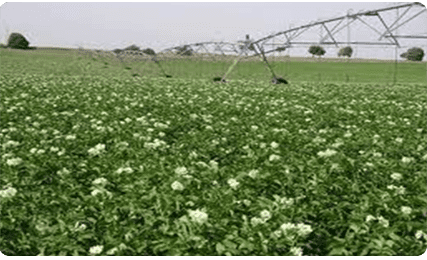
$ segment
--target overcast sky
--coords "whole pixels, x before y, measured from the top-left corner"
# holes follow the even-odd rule
[[[12,32],[22,33],[30,42],[31,46],[80,47],[111,50],[115,48],[122,48],[135,44],[143,48],[150,47],[157,51],[186,43],[194,43],[208,41],[220,41],[235,42],[239,40],[243,40],[246,34],[250,34],[252,39],[256,39],[297,26],[301,26],[310,22],[345,15],[349,10],[354,13],[359,11],[377,9],[402,4],[397,2],[310,2],[271,2],[267,3],[247,2],[188,2],[184,3],[176,2],[139,2],[121,3],[107,2],[39,3],[35,2],[23,3],[7,2],[0,7],[0,41],[6,44],[8,35]],[[418,23],[416,33],[427,35],[427,11],[415,19]],[[375,54],[382,58],[380,54],[383,48],[371,48],[369,55],[362,47],[358,47],[358,57],[369,56]],[[309,55],[302,47],[289,51],[300,56]],[[420,45],[427,51],[426,39],[422,41],[410,42],[406,45]],[[352,40],[358,31],[356,27],[352,32]],[[314,35],[313,41],[319,41],[319,36]],[[405,35],[413,33],[405,31]]]

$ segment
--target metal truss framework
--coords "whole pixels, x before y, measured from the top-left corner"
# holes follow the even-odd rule
[[[233,54],[239,54],[241,51],[240,45],[238,44],[226,42],[203,42],[199,43],[191,44],[186,45],[178,46],[162,50],[163,53],[171,53],[178,54],[181,50],[186,49],[184,50],[189,50],[193,53],[206,54],[206,53],[211,54],[218,54],[222,55]]]
[[[296,45],[311,45],[315,44],[322,45],[334,45],[337,47],[344,44],[349,45],[368,45],[393,46],[402,47],[398,39],[427,39],[427,35],[399,35],[395,33],[398,29],[412,21],[423,13],[427,13],[427,9],[420,3],[414,2],[412,3],[404,4],[391,7],[368,11],[364,11],[335,18],[315,22],[276,33],[254,41],[241,41],[237,43],[217,42],[205,42],[178,46],[166,49],[161,52],[166,53],[172,53],[179,54],[180,50],[186,49],[196,53],[221,54],[222,55],[231,54],[246,55],[251,54],[252,57],[260,54],[254,51],[250,44],[258,44],[264,50],[264,54],[275,52],[279,52]],[[366,28],[376,33],[378,38],[376,41],[352,41],[339,39],[339,32],[351,25],[358,23]],[[300,41],[301,37],[304,33],[313,28],[327,31],[325,35],[318,41]],[[384,20],[384,16],[395,10],[400,14],[392,22]],[[374,18],[381,25],[376,28],[370,18]]]
[[[234,61],[223,76],[213,78],[217,82],[226,83],[227,76],[241,59],[257,56],[262,56],[263,60],[273,77],[272,84],[288,84],[286,79],[279,77],[275,74],[266,57],[266,54],[280,52],[297,45],[326,45],[338,47],[343,44],[348,45],[365,45],[394,46],[396,49],[395,54],[397,58],[397,48],[402,47],[400,41],[403,39],[416,39],[427,40],[427,33],[425,25],[417,26],[423,30],[420,35],[399,35],[397,30],[406,31],[402,26],[406,25],[422,14],[427,14],[427,9],[420,3],[414,2],[395,6],[368,11],[364,11],[335,18],[313,22],[305,25],[293,28],[266,36],[257,40],[251,40],[247,34],[245,40],[236,43],[224,42],[205,42],[181,45],[165,49],[154,55],[149,55],[141,51],[133,51],[127,50],[119,53],[109,52],[122,62],[143,61],[153,61],[160,69],[165,77],[173,77],[165,73],[160,61],[180,59],[188,59],[204,57],[216,58],[218,55],[234,59]],[[364,31],[363,36],[364,41],[350,41],[350,25],[358,24],[363,26],[365,30],[370,29],[371,37],[367,38]],[[319,41],[313,41],[313,39],[307,31],[320,28],[321,33]],[[347,28],[348,32],[347,41],[343,40],[342,31]],[[395,68],[393,85],[396,81],[396,65]],[[390,12],[396,11],[395,16]],[[302,36],[309,36],[308,40]],[[417,27],[411,24],[412,28]],[[96,54],[101,56],[101,52]],[[359,31],[359,27],[355,30]]]

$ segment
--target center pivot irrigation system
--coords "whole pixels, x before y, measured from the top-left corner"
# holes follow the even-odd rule
[[[226,78],[241,59],[257,56],[261,58],[272,76],[272,84],[288,84],[287,80],[279,76],[277,76],[267,59],[267,54],[272,53],[279,53],[285,50],[298,45],[326,45],[338,47],[345,45],[391,46],[396,48],[395,55],[395,62],[397,65],[397,48],[405,47],[401,43],[409,39],[411,44],[418,40],[422,40],[424,45],[427,38],[427,28],[425,25],[427,21],[427,9],[422,3],[414,2],[373,10],[360,12],[352,14],[349,12],[345,15],[331,19],[321,20],[272,34],[257,40],[250,40],[249,35],[246,35],[246,40],[237,43],[215,42],[205,42],[182,45],[166,49],[160,53],[165,54],[182,55],[184,51],[192,54],[213,55],[223,55],[232,54],[237,56],[222,77],[214,77],[214,82],[227,83]],[[165,72],[156,56],[152,55],[150,58],[158,65],[162,72],[167,77],[172,77]],[[350,38],[350,30],[360,35],[354,35],[355,38],[363,38],[364,41],[352,41]],[[408,31],[415,32],[415,34],[398,34],[398,29],[401,31]],[[414,23],[417,17],[422,19],[421,26]],[[320,30],[320,39],[317,41],[313,41],[313,34],[315,38],[319,36]],[[149,55],[143,54],[148,57]],[[396,70],[394,74],[396,76]]]

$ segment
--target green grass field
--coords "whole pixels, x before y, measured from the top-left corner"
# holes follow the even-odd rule
[[[121,63],[108,58],[83,56],[69,51],[35,51],[29,52],[1,50],[0,63],[0,141],[1,145],[0,178],[0,251],[6,255],[239,255],[249,256],[276,255],[422,255],[427,249],[427,137],[427,87],[424,63],[400,63],[398,83],[391,86],[390,71],[394,63],[328,63],[292,62],[275,65],[279,75],[288,71],[290,85],[272,85],[267,71],[261,63],[241,62],[227,84],[212,83],[212,77],[225,72],[229,63],[176,61],[164,63],[165,70],[174,78],[164,78],[153,64]],[[315,80],[321,71],[321,80]],[[348,82],[342,73],[348,73]]]
[[[397,83],[416,83],[423,84],[427,82],[426,62],[399,62],[396,67],[395,62],[385,61],[362,61],[354,60],[338,62],[335,60],[321,59],[317,62],[312,62],[319,59],[292,59],[269,57],[270,62],[276,73],[292,82],[363,83],[393,84],[395,70]],[[21,70],[36,73],[59,75],[109,75],[126,76],[134,74],[150,77],[162,76],[161,71],[154,62],[133,62],[128,60],[122,64],[117,59],[88,54],[82,54],[75,50],[49,50],[22,51],[14,50],[1,50],[1,58],[5,60],[1,67],[13,68],[14,64],[20,64]],[[211,79],[216,76],[221,76],[225,73],[232,62],[233,58],[227,60],[215,58],[202,60],[191,58],[186,59],[161,62],[166,72],[177,78],[186,78]],[[273,78],[263,62],[242,60],[228,76],[229,80],[237,80],[246,79],[268,81]]]

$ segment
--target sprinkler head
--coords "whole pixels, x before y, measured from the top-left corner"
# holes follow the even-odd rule
[[[227,83],[227,81],[222,79],[222,77],[214,77],[213,80],[215,82],[223,83]]]
[[[271,83],[274,84],[288,84],[288,81],[286,80],[281,77],[276,77],[272,79]]]

